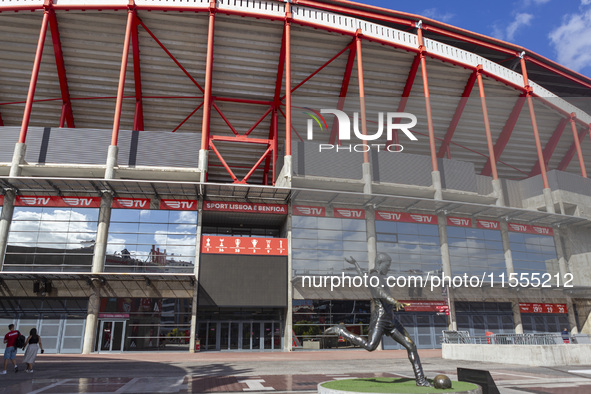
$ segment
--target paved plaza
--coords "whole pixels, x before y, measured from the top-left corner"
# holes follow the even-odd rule
[[[55,393],[212,393],[273,392],[282,393],[315,392],[318,383],[339,378],[385,376],[405,377],[412,378],[411,366],[406,357],[406,352],[398,350],[369,352],[361,350],[341,350],[337,351],[311,351],[255,353],[248,352],[176,353],[141,353],[74,355],[39,355],[32,374],[25,373],[23,364],[18,373],[14,373],[10,365],[7,375],[0,375],[0,393],[42,393],[46,394]],[[532,393],[545,394],[576,394],[591,393],[591,366],[532,367],[504,364],[450,361],[441,359],[441,350],[421,350],[420,354],[427,376],[432,377],[443,372],[455,380],[457,367],[489,370],[501,392],[505,394]],[[16,360],[22,360],[22,353]]]

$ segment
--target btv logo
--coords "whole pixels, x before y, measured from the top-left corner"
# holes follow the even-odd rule
[[[307,140],[313,140],[313,132],[314,120],[319,125],[321,130],[323,130],[323,124],[327,128],[327,124],[322,114],[331,114],[335,115],[338,123],[338,136],[339,140],[344,141],[351,140],[351,124],[349,116],[343,111],[335,109],[321,109],[319,115],[316,111],[315,115],[309,112],[304,112],[313,118],[307,120]],[[386,135],[388,140],[393,140],[393,130],[399,130],[403,132],[409,140],[414,141],[418,140],[409,129],[413,127],[417,124],[417,119],[415,115],[403,112],[386,112]],[[382,136],[384,129],[384,112],[378,112],[378,129],[376,133],[371,135],[365,135],[360,131],[359,124],[359,113],[354,111],[353,122],[353,133],[358,139],[366,141],[373,141],[378,139]],[[401,121],[407,120],[407,123],[394,123],[394,119],[398,119]]]

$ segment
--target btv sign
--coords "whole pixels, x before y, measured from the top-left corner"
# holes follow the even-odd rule
[[[349,116],[343,111],[336,109],[321,109],[319,113],[316,111],[304,112],[312,118],[307,120],[307,140],[313,140],[313,136],[314,120],[322,131],[329,128],[322,114],[331,114],[335,116],[338,126],[338,140],[342,142],[351,140],[351,122]],[[407,138],[412,141],[419,141],[409,129],[417,125],[417,119],[415,115],[404,112],[388,112],[385,114],[386,120],[386,136],[388,141],[393,141],[393,130],[401,130]],[[378,130],[373,134],[364,134],[360,131],[359,122],[359,113],[354,111],[353,118],[353,133],[356,138],[363,141],[374,141],[382,137],[384,130],[384,112],[378,112]],[[320,144],[319,150],[337,149],[335,151],[344,150],[367,151],[373,147],[380,151],[380,147],[384,150],[395,152],[399,152],[403,150],[403,146],[399,144],[392,144],[388,146],[384,144],[375,144],[369,145],[365,144],[355,145],[351,145],[347,148],[342,146],[337,146],[330,144]],[[395,118],[398,121],[407,121],[403,123],[394,123]]]

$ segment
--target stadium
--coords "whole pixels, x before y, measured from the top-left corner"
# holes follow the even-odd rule
[[[344,259],[352,257],[365,269],[373,269],[377,254],[386,253],[392,260],[390,275],[400,280],[390,290],[395,298],[409,304],[398,316],[419,348],[440,348],[442,330],[468,331],[471,335],[554,332],[591,333],[591,183],[586,175],[590,165],[591,79],[524,48],[423,17],[342,0],[175,0],[7,0],[0,3],[0,326],[14,323],[22,333],[37,326],[47,353],[201,350],[283,351],[350,347],[338,338],[323,335],[324,329],[341,322],[358,335],[367,333],[371,295],[367,287],[344,285],[355,273]],[[442,281],[444,277],[480,279],[478,283]],[[400,346],[384,340],[386,350]]]

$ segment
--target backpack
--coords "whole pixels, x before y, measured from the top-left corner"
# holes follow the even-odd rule
[[[15,343],[15,347],[18,348],[22,348],[25,346],[26,338],[26,337],[19,332],[18,331],[18,336]]]

